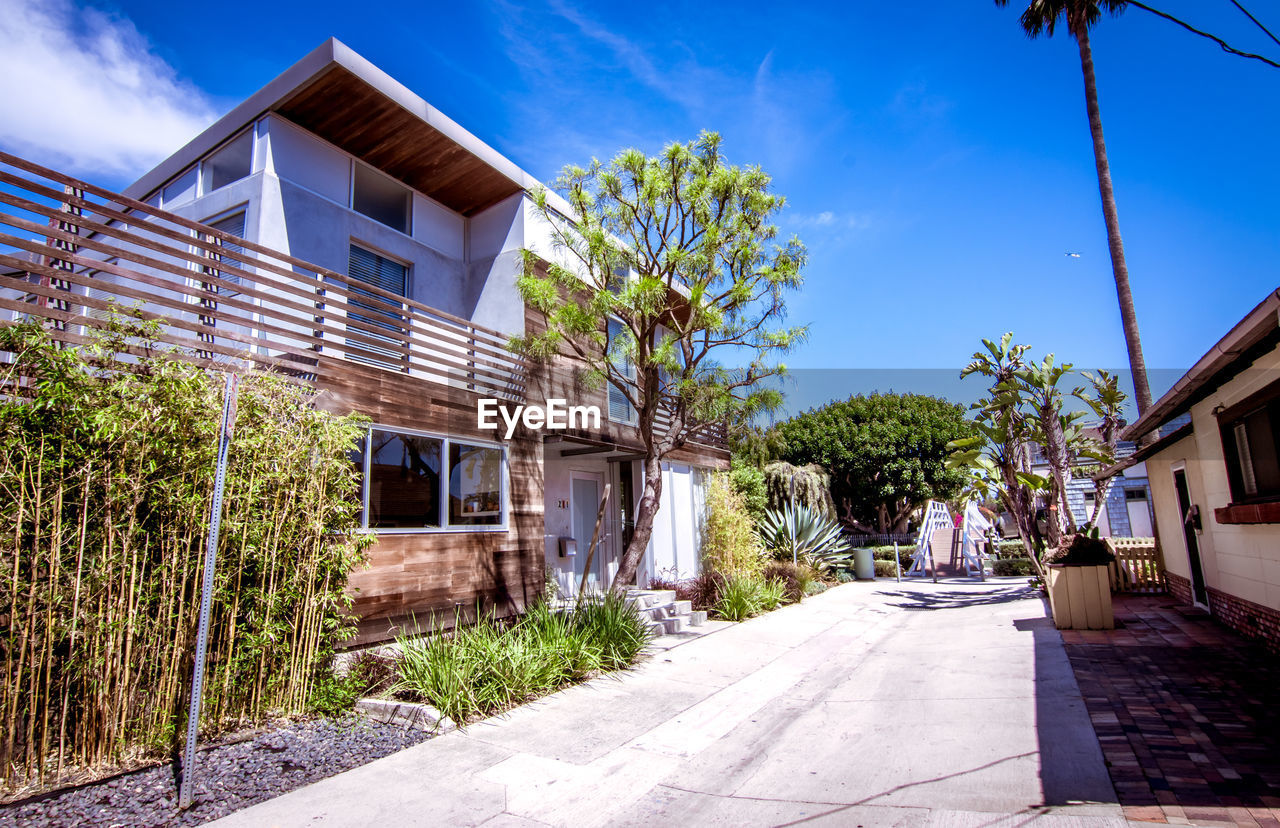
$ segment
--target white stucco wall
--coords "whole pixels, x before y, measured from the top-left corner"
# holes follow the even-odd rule
[[[1228,407],[1280,380],[1280,350],[1259,359],[1253,366],[1192,407],[1191,412],[1194,434],[1146,460],[1158,530],[1168,570],[1189,580],[1190,570],[1173,481],[1173,469],[1184,463],[1192,502],[1199,506],[1203,529],[1198,541],[1206,585],[1273,609],[1280,609],[1280,524],[1218,524],[1213,510],[1229,505],[1231,498],[1225,458],[1217,420],[1212,411],[1219,406]]]
[[[653,534],[638,577],[643,584],[655,576],[667,580],[678,580],[695,577],[700,573],[701,541],[702,526],[705,513],[705,497],[708,472],[698,467],[675,463],[663,463],[663,485],[659,511],[655,516]]]

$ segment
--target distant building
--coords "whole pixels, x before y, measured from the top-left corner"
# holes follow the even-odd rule
[[[1145,464],[1138,462],[1123,468],[1116,476],[1108,492],[1107,500],[1098,518],[1099,534],[1104,537],[1154,537],[1150,490]],[[1081,526],[1090,520],[1094,510],[1096,494],[1092,474],[1102,469],[1096,464],[1085,464],[1076,468],[1076,474],[1068,484],[1068,508],[1076,525]],[[1039,446],[1033,446],[1031,452],[1032,472],[1047,476],[1049,472],[1048,465]],[[1137,446],[1129,440],[1119,440],[1117,446],[1117,460],[1122,461],[1132,456]]]

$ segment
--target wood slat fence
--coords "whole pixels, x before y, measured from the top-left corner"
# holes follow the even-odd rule
[[[1116,560],[1109,565],[1111,588],[1113,592],[1142,593],[1161,593],[1166,591],[1163,560],[1154,538],[1111,537],[1107,539],[1108,546],[1116,554]]]
[[[233,364],[279,371],[311,384],[339,378],[352,361],[503,399],[523,400],[527,387],[527,367],[523,358],[508,351],[503,334],[374,286],[70,177],[0,151],[0,322],[33,319],[44,322],[56,339],[75,346],[90,341],[91,330],[105,328],[119,310],[160,324],[160,342],[187,351],[186,358],[215,367]]]

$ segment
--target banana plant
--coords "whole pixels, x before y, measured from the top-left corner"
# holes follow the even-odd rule
[[[785,504],[782,508],[768,510],[761,520],[757,531],[765,547],[781,560],[789,558],[807,564],[825,573],[836,567],[847,564],[852,555],[852,548],[844,538],[839,522],[824,516],[804,505]]]

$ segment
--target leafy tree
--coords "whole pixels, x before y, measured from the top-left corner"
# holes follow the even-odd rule
[[[960,491],[967,480],[965,473],[946,467],[950,442],[973,434],[962,407],[935,397],[913,394],[875,394],[868,396],[859,395],[805,412],[777,426],[786,444],[781,456],[794,464],[817,463],[830,472],[832,494],[843,523],[868,534],[905,531],[910,514],[931,499],[948,499]]]
[[[631,583],[650,538],[662,487],[661,460],[704,433],[777,407],[781,395],[761,382],[786,370],[775,358],[803,339],[805,328],[785,326],[785,293],[799,286],[807,252],[796,237],[779,244],[774,220],[786,200],[770,191],[771,178],[758,167],[729,165],[722,154],[719,135],[705,132],[688,144],[672,143],[652,158],[635,149],[623,150],[611,162],[565,167],[554,185],[577,215],[571,220],[552,208],[545,190],[533,194],[534,203],[547,222],[563,262],[545,260],[527,250],[518,287],[523,299],[542,319],[546,329],[513,339],[512,347],[538,360],[566,351],[581,364],[584,384],[616,388],[636,412],[644,481],[632,536],[619,564],[614,586]]]
[[[791,505],[807,508],[826,520],[834,520],[837,516],[835,505],[831,494],[830,474],[819,464],[796,465],[783,461],[776,461],[765,466],[763,472],[768,508],[778,510]]]
[[[1028,37],[1034,38],[1043,33],[1052,36],[1060,21],[1064,21],[1071,36],[1076,40],[1082,67],[1087,111],[1093,144],[1097,174],[1112,266],[1135,391],[1135,402],[1140,415],[1151,405],[1151,396],[1119,225],[1117,208],[1103,133],[1089,32],[1099,19],[1103,10],[1115,15],[1123,11],[1127,4],[1124,0],[1030,0],[1021,17],[1021,24]],[[995,0],[997,6],[1006,7],[1010,0]]]
[[[1038,575],[1043,576],[1044,552],[1063,547],[1078,530],[1066,502],[1072,465],[1084,457],[1108,466],[1114,461],[1115,433],[1124,399],[1115,377],[1105,372],[1083,374],[1091,388],[1077,387],[1065,392],[1059,384],[1073,373],[1071,363],[1058,363],[1052,353],[1038,362],[1027,358],[1028,346],[1012,343],[1012,333],[1006,333],[998,343],[983,339],[983,346],[960,376],[981,375],[991,381],[988,393],[973,405],[975,435],[952,442],[947,466],[970,473],[969,492],[985,500],[997,498],[1013,517],[1025,549]],[[1087,412],[1078,408],[1067,409],[1064,404],[1069,397],[1080,402],[1099,418],[1101,439],[1080,425]],[[1031,472],[1030,452],[1039,444],[1049,469],[1048,477]],[[1041,538],[1035,517],[1038,500],[1044,503],[1048,516],[1045,536]],[[1103,497],[1110,480],[1095,481],[1095,490]]]

